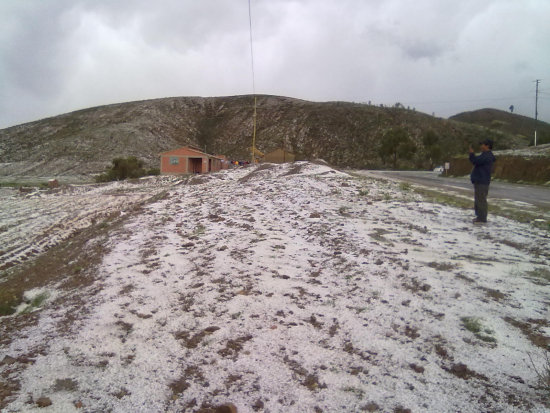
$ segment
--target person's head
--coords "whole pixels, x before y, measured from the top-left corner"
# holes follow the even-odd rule
[[[479,142],[481,151],[483,151],[483,152],[492,150],[493,146],[493,141],[489,139],[482,140],[484,141]]]

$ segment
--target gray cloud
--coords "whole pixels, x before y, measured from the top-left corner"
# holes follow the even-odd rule
[[[449,116],[460,111],[489,106],[505,109],[512,103],[520,113],[532,116],[534,109],[534,78],[548,78],[540,85],[549,90],[550,53],[546,43],[550,36],[550,3],[544,0],[517,2],[509,0],[478,1],[404,0],[252,0],[257,92],[285,95],[314,100],[349,100],[391,104],[398,102],[441,116]],[[248,33],[248,5],[246,0],[164,0],[153,2],[149,0],[54,0],[46,2],[38,0],[3,0],[0,4],[0,128],[89,106],[139,99],[184,95],[220,95],[252,93]],[[539,116],[550,122],[550,95],[541,95]]]

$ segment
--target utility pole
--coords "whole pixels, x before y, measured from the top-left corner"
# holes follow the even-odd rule
[[[538,99],[539,87],[540,79],[536,79],[538,80],[535,80],[536,86],[536,90],[535,109],[535,118],[534,137],[534,145],[536,148],[537,144],[537,129],[538,109]]]
[[[252,24],[251,5],[250,0],[248,0],[249,25],[250,49],[251,62],[252,82],[253,93],[254,97],[253,118],[253,133],[252,137],[251,160],[251,164],[255,166],[255,158],[256,150],[255,146],[256,138],[257,109],[257,99],[255,87],[254,57],[253,50]]]

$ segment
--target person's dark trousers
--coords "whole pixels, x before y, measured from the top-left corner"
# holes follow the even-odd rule
[[[478,220],[483,222],[487,221],[488,207],[487,199],[489,188],[489,184],[474,184],[474,197],[475,203],[474,201],[475,214]]]

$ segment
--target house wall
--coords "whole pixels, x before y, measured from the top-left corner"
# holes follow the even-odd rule
[[[287,151],[285,151],[281,149],[278,149],[265,155],[263,162],[281,163],[290,162],[294,162],[295,158],[295,155]]]
[[[161,165],[160,169],[162,174],[183,174],[188,173],[188,157],[179,156],[161,155]],[[172,157],[176,157],[178,160],[178,164],[176,165],[171,164],[170,161]]]
[[[212,167],[211,171],[214,172],[220,171],[224,167],[221,159],[213,158],[212,159]]]
[[[161,154],[161,162],[160,169],[162,174],[182,174],[193,173],[192,160],[189,158],[200,158],[202,161],[202,165],[201,172],[203,173],[220,171],[224,166],[222,160],[223,159],[205,154],[199,151],[184,147],[170,151]],[[178,164],[172,164],[170,160],[174,158],[178,160]]]

